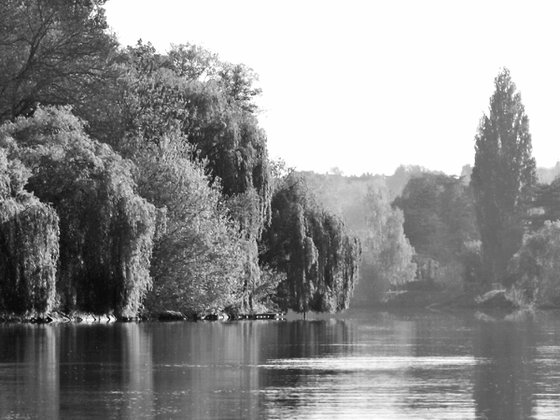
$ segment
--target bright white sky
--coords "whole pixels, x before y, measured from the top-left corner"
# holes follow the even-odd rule
[[[494,78],[503,66],[508,67],[521,94],[530,122],[534,154],[538,166],[553,166],[560,157],[560,1],[531,1],[331,0],[109,0],[106,7],[109,24],[124,45],[135,44],[138,39],[149,41],[160,51],[165,52],[171,44],[194,43],[217,53],[223,60],[249,65],[259,74],[262,89],[260,123],[267,131],[269,152],[272,158],[283,158],[289,166],[323,173],[336,166],[346,174],[377,173],[391,174],[399,164],[415,164],[457,175],[463,165],[474,161],[474,138],[480,117],[487,111]]]

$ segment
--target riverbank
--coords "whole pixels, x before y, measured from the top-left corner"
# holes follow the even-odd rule
[[[505,314],[521,311],[544,310],[559,310],[560,306],[542,305],[536,305],[525,300],[519,293],[514,290],[508,290],[501,288],[488,291],[482,294],[471,293],[467,292],[460,292],[433,288],[435,289],[412,290],[408,290],[389,293],[384,301],[379,304],[380,308],[391,310],[392,309],[418,309],[445,310],[449,311],[458,310],[472,310],[490,314],[497,313]]]

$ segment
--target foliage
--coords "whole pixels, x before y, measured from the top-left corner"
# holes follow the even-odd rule
[[[270,204],[271,190],[265,134],[259,127],[255,115],[256,107],[252,100],[260,91],[252,86],[257,77],[251,70],[241,65],[234,65],[220,61],[217,56],[201,48],[190,45],[175,46],[167,55],[157,55],[151,45],[139,43],[136,47],[127,49],[128,64],[126,76],[123,80],[123,123],[128,134],[124,142],[119,142],[117,146],[122,153],[135,159],[133,154],[144,148],[149,151],[164,149],[171,133],[180,133],[179,141],[174,147],[189,153],[188,158],[203,163],[209,175],[208,182],[217,186],[226,198],[225,202],[230,211],[229,216],[237,221],[244,235],[244,285],[243,296],[244,306],[251,306],[253,292],[261,283],[258,261],[257,241],[270,217]]]
[[[275,302],[278,288],[287,278],[286,273],[275,270],[268,266],[260,267],[260,282],[252,291],[250,298],[250,306],[254,312],[264,312],[272,310],[278,310],[278,304]]]
[[[426,173],[431,173],[426,168],[416,165],[400,165],[395,171],[393,175],[387,177],[386,182],[387,187],[392,199],[400,195],[410,179],[420,176]],[[441,172],[437,172],[434,174],[442,174]]]
[[[534,198],[531,204],[528,219],[532,230],[536,230],[542,227],[545,221],[555,221],[560,219],[560,178],[555,180],[548,184],[540,184],[535,187]]]
[[[560,279],[558,275],[560,268],[560,222],[554,222],[546,221],[541,229],[524,237],[523,244],[519,251],[514,255],[509,266],[509,274],[516,289],[521,290],[527,300],[541,306],[560,306]]]
[[[463,266],[463,278],[465,289],[468,291],[476,293],[481,279],[483,275],[483,268],[481,250],[481,242],[478,240],[474,241],[469,241],[464,244],[464,249],[461,255],[460,260]]]
[[[304,177],[309,187],[320,203],[330,211],[341,216],[348,227],[355,233],[363,239],[368,229],[366,222],[367,216],[364,200],[370,188],[385,190],[389,200],[393,199],[401,193],[409,179],[429,173],[427,169],[417,166],[408,166],[400,165],[391,176],[365,174],[359,177],[342,175],[336,167],[329,174],[319,174],[312,172],[300,172],[299,174]]]
[[[392,193],[386,188],[392,177],[364,175],[360,177],[349,177],[341,175],[335,168],[328,174],[323,175],[310,172],[300,173],[317,199],[329,212],[340,215],[348,229],[358,237],[363,246],[363,252],[359,270],[360,278],[356,300],[368,304],[373,300],[381,300],[389,287],[408,282],[414,278],[414,265],[411,261],[413,250],[402,232],[403,218],[401,212],[392,209],[389,200]],[[411,167],[403,167],[395,173],[413,173],[415,169]]]
[[[83,122],[73,116],[68,108],[38,108],[32,118],[19,118],[13,123],[5,124],[0,131],[0,145],[6,150],[10,159],[19,159],[32,171],[26,188],[33,192],[39,199],[52,205],[60,218],[60,269],[58,277],[58,288],[65,310],[77,309],[99,313],[114,311],[118,315],[127,317],[136,315],[142,302],[143,297],[151,284],[149,270],[155,222],[155,208],[135,193],[135,186],[131,174],[131,164],[112,151],[110,147],[91,139],[83,132]]]
[[[441,174],[426,173],[410,179],[400,196],[394,201],[394,205],[402,209],[404,216],[404,232],[418,254],[435,259],[440,263],[446,264],[459,258],[465,249],[465,243],[479,239],[476,225],[472,194],[470,188],[463,183],[462,179]]]
[[[286,274],[286,280],[281,282],[278,288],[278,302],[283,309],[292,309],[299,312],[314,311],[339,311],[347,308],[358,274],[358,266],[360,254],[360,245],[357,239],[348,235],[341,219],[319,207],[310,193],[303,179],[294,174],[289,174],[274,195],[272,202],[272,222],[263,234],[261,260],[275,270]]]
[[[383,189],[370,187],[363,201],[363,205],[365,209],[367,230],[363,239],[363,265],[370,277],[367,281],[373,286],[377,297],[381,297],[391,287],[399,287],[413,280],[415,275],[416,267],[412,260],[414,253],[414,249],[410,244],[403,230],[403,214],[401,210],[392,208],[389,202],[387,190]]]
[[[52,207],[41,202],[31,194],[22,189],[31,173],[17,160],[8,160],[6,152],[0,148],[0,309],[32,316],[47,314],[55,304],[56,269],[58,257],[58,242],[59,238],[58,217]]]
[[[103,81],[109,68],[107,64],[115,48],[115,40],[105,33],[107,26],[102,6],[106,0],[77,0],[70,2],[63,0],[3,0],[0,4],[0,108],[0,122],[12,119],[20,115],[30,115],[38,103],[60,105],[73,104],[78,108],[88,98],[88,94],[94,90],[103,88]]]
[[[536,170],[537,177],[539,182],[545,184],[549,184],[556,180],[560,174],[560,162],[556,162],[555,166],[548,168],[539,167]]]
[[[236,194],[229,197],[226,202],[229,213],[239,224],[243,241],[244,254],[243,287],[243,296],[241,304],[242,309],[252,311],[254,310],[254,305],[259,302],[258,296],[263,289],[267,289],[272,286],[268,283],[276,277],[267,275],[261,277],[261,270],[259,266],[257,238],[260,237],[261,231],[263,227],[263,222],[258,209],[262,202],[254,188],[251,188],[244,193]]]
[[[281,274],[260,276],[257,241],[270,217],[271,187],[265,133],[257,124],[255,98],[259,93],[256,74],[245,65],[222,62],[214,53],[192,45],[174,46],[166,55],[157,54],[151,45],[139,43],[136,47],[118,51],[114,37],[108,35],[102,0],[77,0],[70,3],[59,0],[9,0],[0,6],[0,74],[0,121],[16,121],[3,127],[2,142],[10,160],[21,159],[32,172],[27,188],[43,201],[50,203],[60,218],[60,259],[57,285],[63,308],[101,312],[113,310],[124,316],[135,316],[151,283],[148,267],[159,278],[149,304],[202,310],[240,304],[250,308],[260,298],[266,299]],[[67,109],[37,108],[37,104],[69,104],[85,124],[75,118]],[[110,148],[91,139],[88,135],[110,145],[131,162],[118,156]],[[138,183],[140,199],[132,175]],[[151,259],[154,234],[156,243]],[[156,204],[157,210],[144,199]]]
[[[202,164],[189,160],[189,151],[184,151],[180,134],[176,133],[167,137],[166,145],[158,147],[147,145],[136,154],[135,159],[139,167],[138,182],[140,194],[157,207],[166,209],[166,228],[160,234],[155,244],[152,265],[154,288],[146,304],[153,309],[169,309],[183,311],[203,311],[207,309],[221,310],[225,307],[240,301],[243,273],[243,263],[246,257],[245,241],[238,224],[229,218],[227,209],[223,205],[218,185],[210,186]]]
[[[417,253],[414,258],[417,265],[417,279],[430,281],[447,292],[459,293],[465,288],[474,290],[480,281],[481,271],[479,238],[471,189],[464,179],[437,173],[423,173],[409,180],[401,195],[394,200],[394,205],[402,209],[404,216],[404,231]],[[467,167],[462,168],[468,177]]]
[[[312,172],[298,172],[298,175],[303,177],[309,189],[316,198],[318,202],[330,212],[340,216],[348,228],[362,239],[367,230],[366,219],[366,212],[363,201],[369,188],[385,188],[386,183],[384,178],[380,176],[374,176],[352,177],[344,176],[338,173],[320,174]]]
[[[488,116],[483,116],[475,140],[475,163],[472,174],[471,181],[474,197],[477,220],[481,239],[483,260],[486,282],[499,282],[504,281],[507,263],[521,245],[523,232],[523,219],[526,215],[528,202],[531,197],[532,189],[536,183],[535,162],[531,155],[532,150],[528,119],[521,101],[521,97],[512,81],[508,70],[504,69],[495,79],[495,91],[490,100],[490,111]]]
[[[270,185],[265,133],[259,128],[254,112],[256,107],[252,100],[260,91],[252,86],[256,78],[251,70],[241,65],[234,65],[219,61],[216,56],[198,47],[188,45],[176,46],[166,55],[158,55],[150,44],[140,44],[127,50],[128,62],[124,100],[125,125],[128,132],[138,135],[146,141],[157,144],[165,138],[166,133],[178,129],[183,135],[183,139],[193,145],[193,156],[206,160],[212,179],[219,179],[223,193],[228,196],[245,192],[252,188],[257,192],[261,202],[258,209],[264,222],[269,215]]]

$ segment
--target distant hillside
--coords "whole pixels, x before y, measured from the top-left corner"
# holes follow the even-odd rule
[[[331,211],[341,216],[349,228],[358,233],[365,228],[365,213],[363,202],[369,187],[373,187],[386,190],[391,201],[400,195],[410,178],[423,173],[434,172],[417,165],[401,165],[396,170],[391,176],[366,174],[359,176],[346,176],[338,172],[323,174],[319,174],[311,171],[299,172],[307,181],[308,186],[321,204]]]
[[[537,168],[537,175],[539,182],[547,184],[549,184],[556,178],[560,175],[560,162],[557,162],[555,166],[551,168]]]
[[[560,175],[560,162],[557,162],[555,166],[550,168],[538,167],[536,170],[538,182],[545,184],[549,184]],[[469,164],[463,166],[461,173],[461,177],[463,177],[465,183],[469,184],[472,171],[472,166]]]
[[[307,181],[308,186],[321,204],[331,211],[342,217],[348,227],[358,235],[365,229],[365,220],[366,216],[363,201],[369,187],[386,189],[391,201],[400,195],[410,179],[423,173],[444,174],[440,171],[432,171],[417,165],[400,165],[391,176],[366,174],[359,176],[346,176],[336,170],[332,173],[320,174],[311,171],[299,172]],[[548,184],[560,175],[560,161],[553,168],[537,168],[537,174],[539,182]],[[462,167],[460,176],[465,184],[469,184],[473,166],[467,164]]]

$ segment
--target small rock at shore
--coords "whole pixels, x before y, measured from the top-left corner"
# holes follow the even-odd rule
[[[492,290],[476,298],[475,301],[477,307],[487,309],[495,309],[506,310],[511,311],[519,309],[519,305],[512,301],[507,295],[506,290]]]
[[[182,321],[187,319],[187,317],[182,313],[177,311],[167,310],[157,314],[156,317],[159,321]]]

